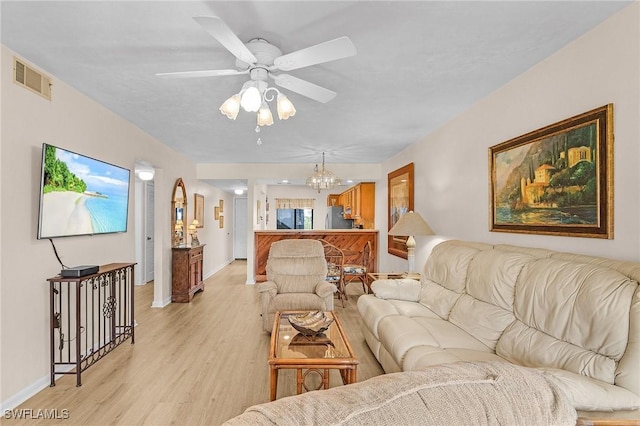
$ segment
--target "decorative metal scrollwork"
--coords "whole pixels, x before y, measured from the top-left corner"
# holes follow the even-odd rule
[[[113,315],[116,309],[117,305],[117,301],[115,297],[111,296],[106,299],[106,300],[103,306],[103,316],[107,318],[111,318]]]

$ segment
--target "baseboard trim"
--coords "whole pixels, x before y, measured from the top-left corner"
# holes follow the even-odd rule
[[[233,262],[234,259],[230,259],[223,263],[224,264],[219,265],[204,275],[203,274],[203,279],[205,280],[209,278]]]
[[[152,303],[151,307],[154,308],[163,308],[171,303],[172,301],[171,297],[168,297],[161,301],[156,301],[155,299]]]
[[[4,413],[7,410],[12,410],[44,389],[50,386],[50,376],[48,373],[47,375],[37,380],[33,383],[12,396],[8,400],[0,402],[0,412]],[[66,372],[74,370],[74,366],[58,366],[58,368]],[[57,380],[64,375],[60,374],[55,376]],[[37,407],[28,407],[32,409]]]

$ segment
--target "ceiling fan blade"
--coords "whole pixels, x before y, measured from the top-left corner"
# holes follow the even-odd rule
[[[205,77],[226,76],[233,75],[248,74],[249,70],[238,71],[240,70],[226,69],[219,70],[206,70],[196,71],[176,72],[162,73],[158,73],[155,75],[162,78],[171,79],[196,78]]]
[[[278,70],[288,71],[352,56],[356,55],[357,51],[354,45],[348,37],[345,36],[280,56],[274,60],[274,65]]]
[[[271,75],[277,85],[322,103],[326,103],[333,99],[338,94],[330,90],[290,75],[284,74],[277,75]]]
[[[248,64],[253,64],[257,62],[256,58],[253,54],[237,36],[226,24],[223,20],[215,16],[200,16],[194,18],[209,34],[217,40],[238,59]]]

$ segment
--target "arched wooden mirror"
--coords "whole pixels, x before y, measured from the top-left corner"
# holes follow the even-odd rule
[[[181,178],[178,178],[174,186],[172,200],[172,214],[171,227],[173,245],[177,246],[185,243],[186,241],[187,212],[187,197],[185,185]]]

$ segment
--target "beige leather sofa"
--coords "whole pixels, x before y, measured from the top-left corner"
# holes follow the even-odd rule
[[[541,371],[563,392],[581,417],[591,418],[608,417],[640,420],[640,297],[639,292],[640,264],[523,247],[455,241],[445,241],[434,248],[426,261],[421,282],[410,280],[379,280],[372,284],[373,295],[360,296],[357,306],[362,318],[362,328],[368,345],[387,373],[416,370],[435,365],[460,361],[505,361]]]

